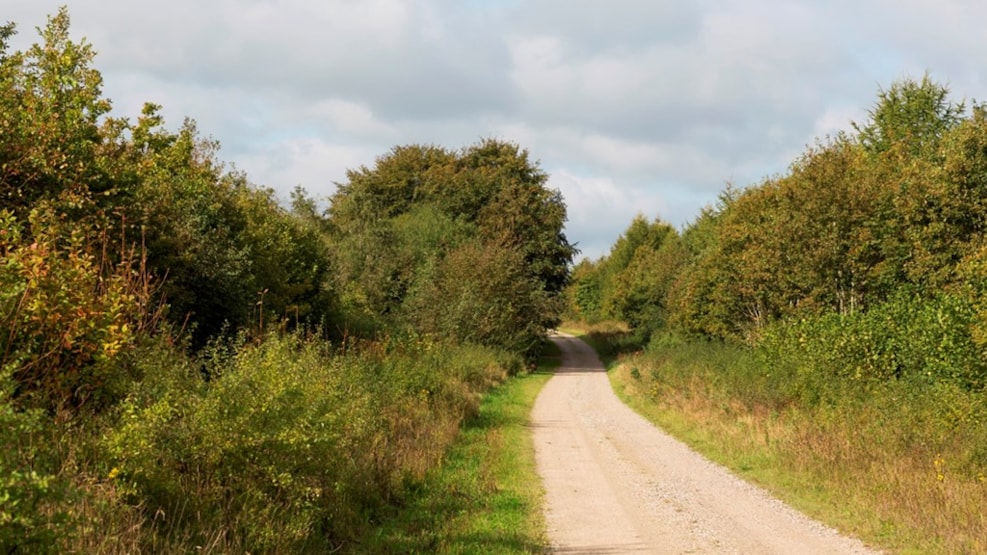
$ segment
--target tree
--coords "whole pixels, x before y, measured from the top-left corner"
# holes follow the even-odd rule
[[[421,322],[415,312],[425,307],[420,298],[410,303],[409,294],[427,289],[419,282],[423,277],[446,275],[447,257],[467,243],[479,242],[480,247],[464,250],[474,256],[496,255],[498,261],[518,265],[519,286],[534,282],[547,298],[560,299],[569,276],[569,264],[576,251],[563,234],[566,212],[561,194],[545,187],[547,177],[519,146],[489,139],[455,153],[435,146],[401,146],[378,158],[374,167],[348,172],[348,179],[332,197],[327,220],[334,237],[335,256],[339,263],[338,283],[352,309],[381,323],[399,321]],[[518,329],[545,329],[559,322],[561,302],[550,302],[527,315],[532,321]],[[474,266],[488,268],[488,262],[476,260]],[[515,254],[505,257],[496,247]]]
[[[23,219],[33,203],[40,199],[55,199],[61,196],[109,192],[112,188],[97,155],[97,148],[101,141],[99,120],[110,111],[110,102],[101,96],[102,76],[90,66],[95,54],[88,43],[71,41],[69,37],[70,18],[64,6],[55,16],[49,17],[47,26],[39,31],[44,44],[34,44],[26,53],[6,54],[7,43],[15,28],[10,23],[0,28],[0,87],[0,201]]]
[[[456,155],[438,146],[408,145],[394,147],[386,154],[378,157],[373,168],[362,167],[347,171],[347,181],[338,185],[336,192],[332,195],[328,212],[329,220],[338,231],[345,234],[359,232],[402,214],[418,203],[429,200],[450,188],[452,172],[456,162]]]
[[[656,247],[646,243],[639,246],[630,262],[622,272],[616,276],[611,302],[620,318],[645,337],[664,326],[667,322],[668,293],[673,281],[680,271],[685,259],[683,250],[678,241],[678,235],[671,226],[655,222],[657,229],[664,229],[660,243]]]
[[[474,240],[457,247],[436,263],[435,269],[421,276],[409,298],[407,314],[416,330],[457,342],[467,342],[500,347],[522,353],[530,352],[536,348],[546,332],[546,323],[541,315],[559,312],[559,300],[552,297],[525,268],[523,254],[512,248]]]
[[[927,74],[919,81],[904,79],[893,83],[889,89],[879,90],[878,101],[869,112],[870,120],[863,125],[852,123],[864,148],[873,153],[880,154],[900,149],[905,155],[934,155],[939,142],[945,133],[961,121],[965,108],[963,103],[950,102],[948,87],[933,82]]]
[[[601,264],[601,301],[603,315],[608,318],[627,320],[629,307],[635,302],[630,300],[629,296],[633,295],[631,282],[637,279],[625,274],[636,258],[644,259],[661,248],[669,236],[675,234],[675,229],[657,219],[650,224],[643,215],[637,214],[628,228],[616,241],[607,257]]]
[[[599,261],[595,262],[588,259],[584,259],[577,263],[573,269],[570,283],[566,290],[567,302],[567,317],[587,322],[594,323],[602,319],[602,274],[601,270],[605,257]]]

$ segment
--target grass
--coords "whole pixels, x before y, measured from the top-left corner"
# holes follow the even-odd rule
[[[541,512],[543,491],[535,466],[534,449],[528,424],[530,411],[536,397],[559,362],[559,353],[554,344],[549,343],[536,371],[512,378],[486,395],[482,402],[478,416],[467,422],[442,465],[427,475],[420,488],[404,507],[383,523],[367,544],[356,549],[363,553],[511,554],[544,552],[547,544],[544,520]]]
[[[987,493],[981,466],[971,466],[969,453],[977,449],[978,428],[942,430],[935,418],[943,401],[930,397],[907,398],[901,390],[885,389],[840,400],[837,405],[811,407],[752,401],[752,394],[742,382],[728,375],[748,371],[757,363],[742,350],[698,342],[672,346],[671,351],[625,354],[611,359],[609,376],[615,391],[624,402],[701,453],[769,491],[801,511],[880,548],[896,553],[982,553],[987,551],[987,519],[982,510]]]

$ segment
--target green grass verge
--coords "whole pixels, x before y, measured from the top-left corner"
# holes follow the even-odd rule
[[[541,481],[536,471],[534,449],[529,426],[529,415],[535,399],[559,362],[559,351],[550,342],[537,369],[533,372],[515,377],[485,395],[478,416],[468,421],[440,467],[429,473],[412,499],[407,500],[404,508],[381,525],[366,545],[360,546],[354,551],[364,553],[512,554],[523,553],[544,553],[547,543],[542,507],[543,491]]]

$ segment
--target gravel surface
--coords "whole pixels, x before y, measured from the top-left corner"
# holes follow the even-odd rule
[[[551,338],[562,350],[562,364],[537,398],[532,415],[538,469],[546,490],[546,516],[553,553],[730,553],[745,554],[874,553],[857,540],[846,537],[792,509],[760,489],[741,480],[722,467],[707,460],[643,419],[615,397],[599,358],[591,348],[577,338],[561,335]]]

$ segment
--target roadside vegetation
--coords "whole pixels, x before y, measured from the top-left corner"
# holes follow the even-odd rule
[[[717,460],[771,489],[797,506],[873,544],[902,553],[972,553],[985,551],[983,502],[987,497],[987,390],[987,248],[987,106],[952,101],[947,88],[926,78],[901,80],[880,91],[867,121],[854,124],[855,133],[821,139],[793,162],[788,172],[743,189],[728,187],[717,202],[682,230],[638,216],[603,259],[578,263],[567,293],[569,319],[598,327],[589,336],[614,363],[611,379],[630,403]],[[627,323],[628,332],[599,324],[609,320]]]
[[[455,151],[435,146],[399,145],[368,167],[353,169],[324,209],[302,189],[296,189],[289,206],[218,159],[218,144],[202,137],[191,119],[171,131],[151,103],[134,120],[112,116],[90,44],[71,39],[68,12],[62,8],[40,31],[39,43],[22,53],[7,47],[15,25],[0,25],[0,551],[6,553],[363,553],[400,528],[403,552],[462,552],[499,534],[505,545],[533,551],[540,541],[537,518],[521,526],[538,502],[522,432],[522,414],[543,377],[529,372],[549,328],[558,323],[574,250],[562,233],[566,209],[558,192],[545,188],[546,176],[517,145],[488,139]],[[452,527],[444,533],[415,507],[443,504]]]
[[[379,528],[362,549],[368,553],[437,553],[446,554],[501,553],[544,553],[547,545],[542,507],[543,487],[536,470],[534,447],[528,424],[530,413],[539,392],[560,362],[560,352],[553,343],[548,343],[536,371],[513,379],[484,398],[477,416],[467,421],[461,434],[451,448],[444,463],[429,473],[422,485],[422,494],[410,505],[400,509]]]

